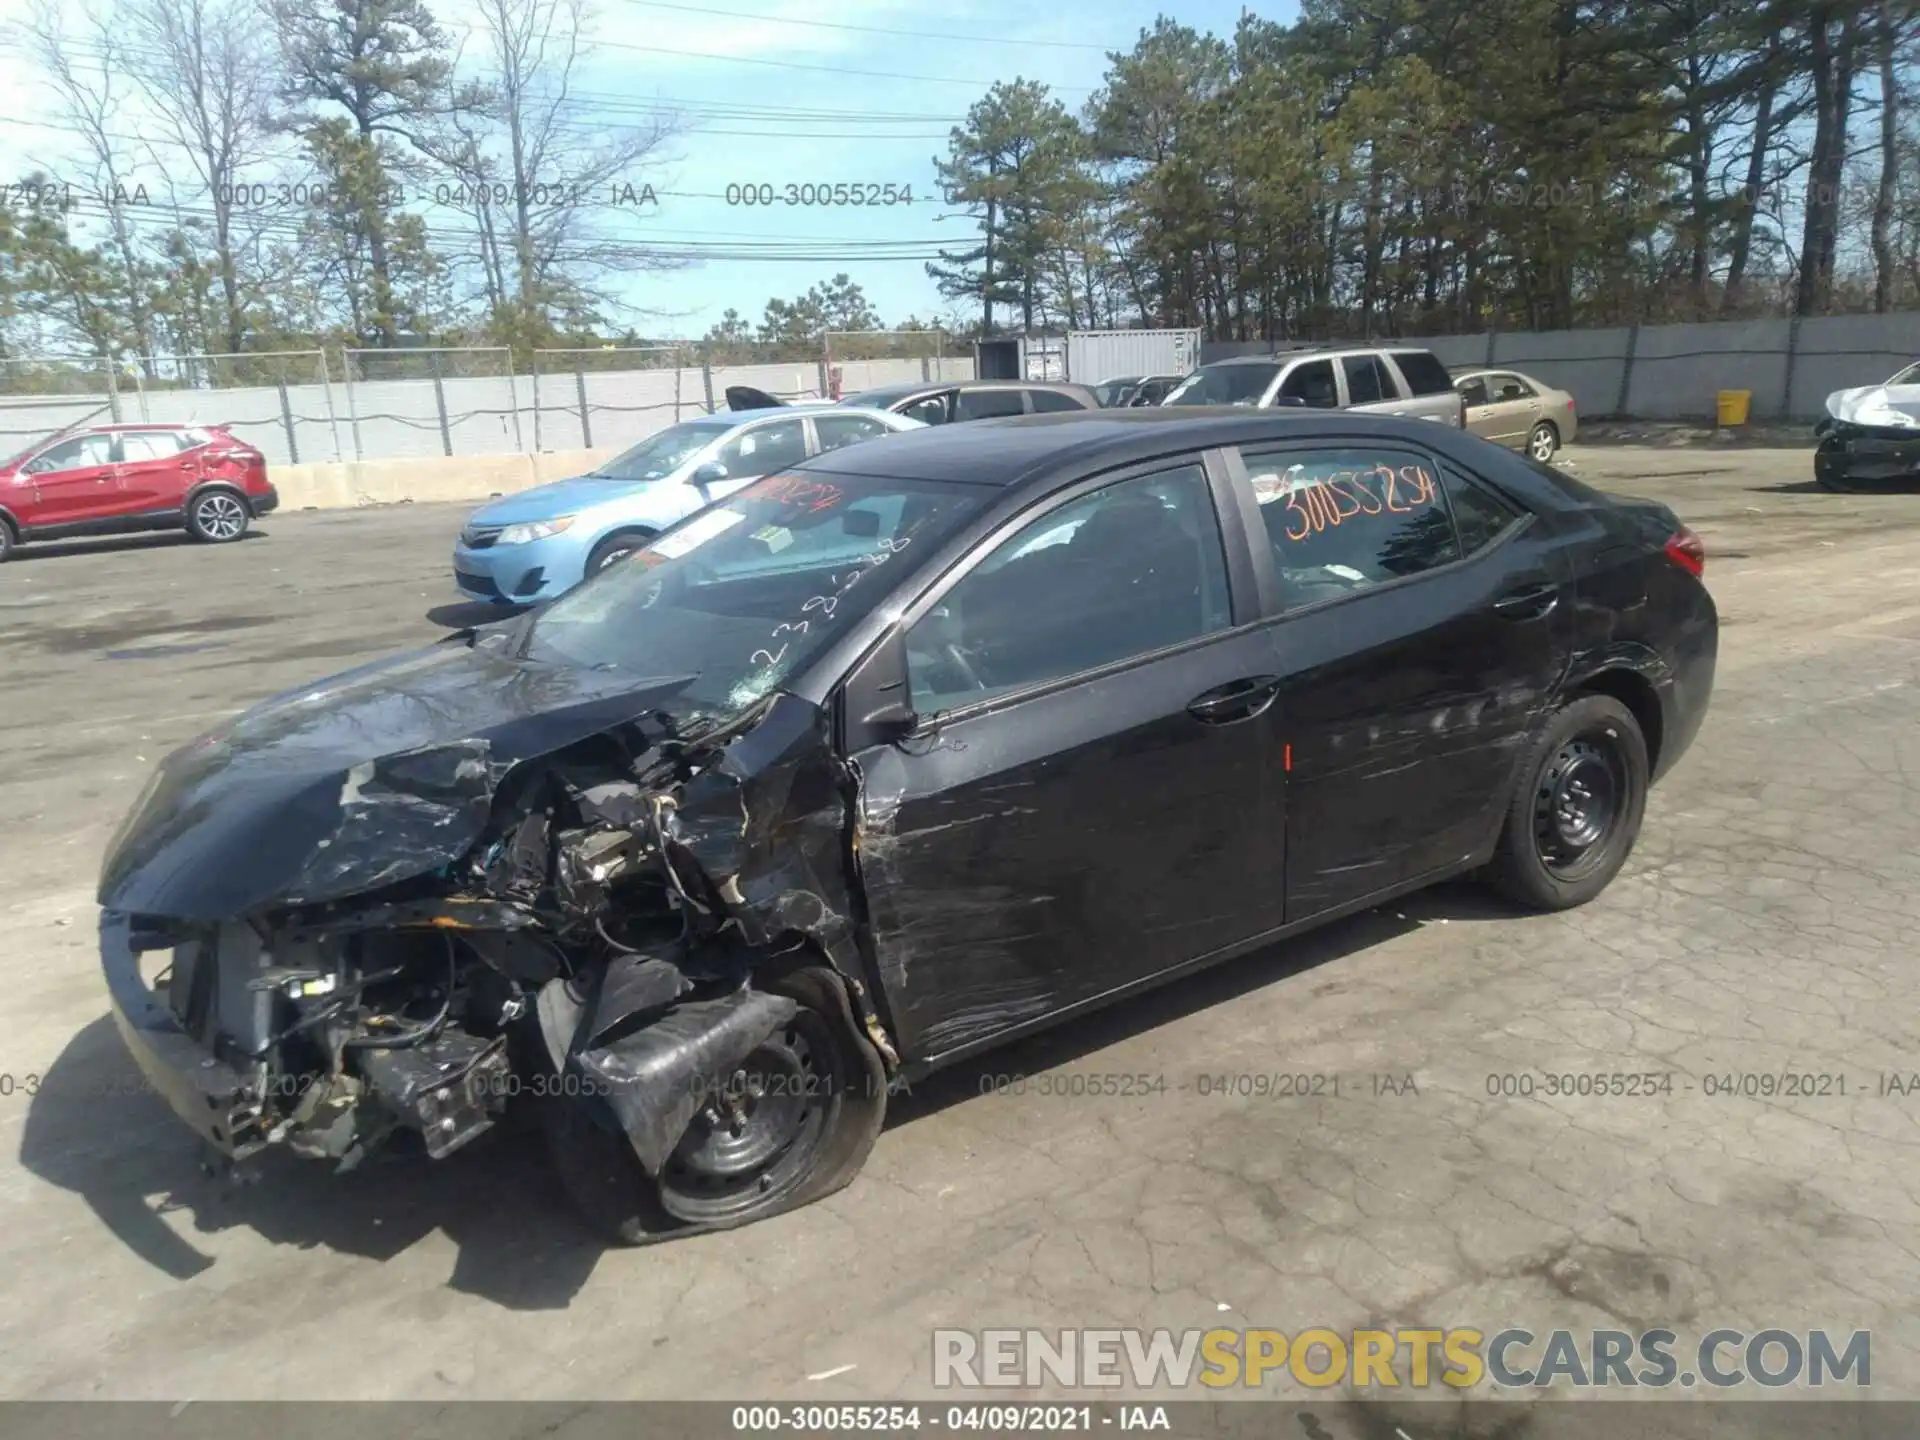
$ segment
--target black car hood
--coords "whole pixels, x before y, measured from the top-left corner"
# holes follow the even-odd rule
[[[114,838],[103,863],[97,899],[108,910],[209,922],[275,905],[323,902],[423,875],[460,858],[480,838],[496,788],[513,767],[655,711],[694,677],[652,678],[530,662],[492,645],[443,645],[405,653],[269,700],[168,756]]]

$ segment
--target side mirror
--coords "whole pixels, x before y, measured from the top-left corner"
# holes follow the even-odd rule
[[[726,479],[728,475],[727,467],[723,463],[716,461],[709,461],[699,466],[693,474],[692,479],[696,484],[706,484]]]
[[[920,715],[904,702],[895,701],[884,705],[866,715],[862,723],[886,743],[910,737],[920,728]]]

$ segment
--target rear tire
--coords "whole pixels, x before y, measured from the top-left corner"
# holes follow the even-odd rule
[[[5,517],[0,517],[0,563],[4,563],[9,558],[16,543],[11,523]]]
[[[587,577],[591,577],[646,546],[652,538],[652,531],[622,531],[605,537],[595,545],[587,560],[584,573]]]
[[[1559,432],[1551,422],[1541,421],[1532,429],[1528,441],[1528,453],[1532,459],[1542,464],[1550,462],[1560,446]]]
[[[203,543],[218,544],[236,542],[247,532],[251,518],[250,509],[246,500],[234,491],[223,488],[209,488],[198,493],[188,505],[187,528],[192,537]]]
[[[1625,705],[1609,696],[1587,695],[1576,698],[1554,715],[1519,771],[1495,854],[1485,873],[1489,882],[1509,899],[1534,910],[1558,911],[1584,904],[1605,889],[1629,857],[1641,826],[1650,780],[1646,744],[1637,721]]]
[[[583,1217],[606,1238],[629,1246],[654,1242],[687,1230],[733,1228],[810,1203],[847,1185],[862,1166],[884,1119],[886,1085],[877,1055],[857,1031],[841,980],[824,966],[809,966],[766,980],[763,989],[798,1000],[800,1011],[740,1066],[741,1075],[766,1082],[758,1099],[748,1102],[746,1119],[729,1130],[713,1110],[696,1117],[657,1180],[646,1174],[627,1140],[603,1108],[564,1099],[553,1108],[546,1133],[560,1184]]]

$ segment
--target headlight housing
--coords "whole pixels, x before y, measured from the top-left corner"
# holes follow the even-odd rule
[[[520,523],[507,526],[497,538],[496,544],[507,545],[523,544],[547,538],[565,531],[572,525],[575,516],[561,516],[544,521]]]

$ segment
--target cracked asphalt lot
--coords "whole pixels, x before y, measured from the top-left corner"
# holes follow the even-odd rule
[[[641,1251],[602,1251],[562,1211],[526,1134],[502,1133],[441,1165],[394,1161],[343,1178],[287,1163],[240,1189],[201,1178],[188,1137],[138,1081],[107,1018],[93,948],[92,883],[109,834],[164,751],[253,700],[439,633],[422,615],[453,598],[445,567],[462,508],[275,515],[247,542],[218,550],[158,539],[25,550],[0,570],[0,861],[10,922],[0,937],[0,1270],[10,1277],[0,1323],[7,1398],[930,1398],[934,1326],[1526,1326],[1872,1330],[1874,1394],[1920,1398],[1920,1096],[1880,1096],[1881,1076],[1920,1073],[1920,725],[1920,495],[1835,497],[1811,489],[1808,451],[1572,450],[1575,472],[1607,488],[1664,498],[1705,537],[1724,630],[1717,691],[1703,735],[1654,798],[1631,866],[1597,903],[1561,917],[1513,916],[1462,885],[1431,892],[1168,989],[942,1077],[901,1099],[863,1177],[831,1201],[752,1229]],[[1672,1094],[1547,1097],[1546,1075],[1671,1074]],[[1708,1095],[1708,1077],[1830,1076],[1812,1096]],[[1066,1075],[1161,1077],[1144,1095],[1076,1096]],[[1306,1098],[1250,1093],[1278,1074],[1337,1078]],[[1069,1093],[981,1093],[1007,1073],[1046,1078]]]

